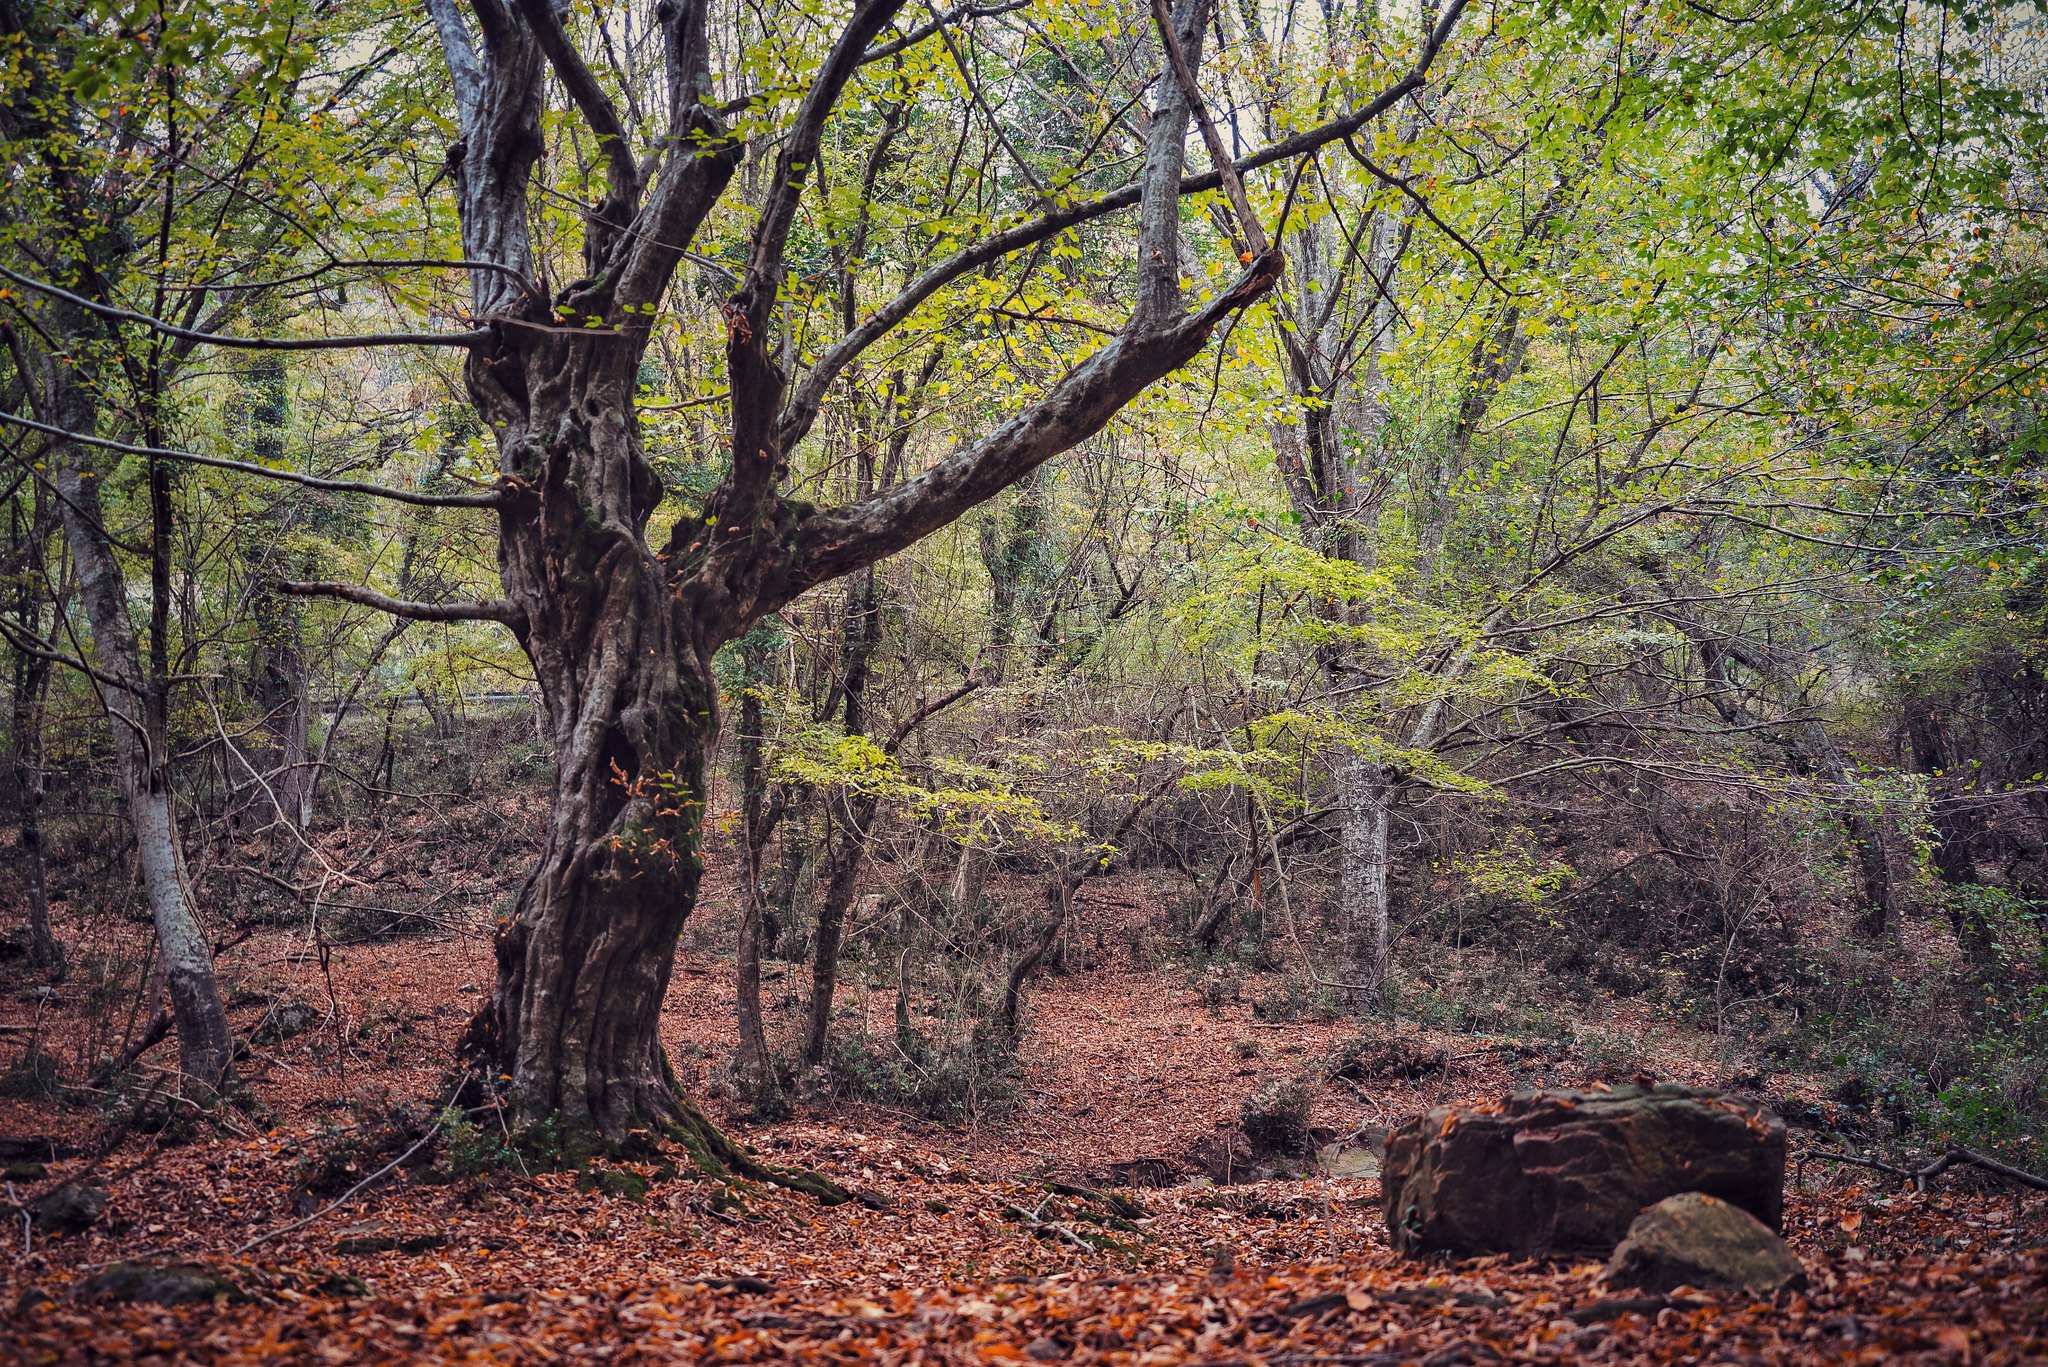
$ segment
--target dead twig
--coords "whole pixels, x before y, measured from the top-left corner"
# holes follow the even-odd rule
[[[1797,1163],[1800,1172],[1807,1161],[1830,1161],[1868,1168],[1913,1182],[1917,1189],[1924,1191],[1932,1180],[1955,1166],[1974,1166],[2036,1191],[2048,1192],[2048,1179],[2009,1165],[1966,1147],[1952,1146],[1937,1157],[1915,1169],[1877,1159],[1829,1150],[1807,1150],[1799,1155]]]
[[[405,1163],[440,1134],[439,1124],[430,1122],[425,1131],[410,1147],[382,1167],[365,1177],[327,1205],[307,1216],[256,1237],[233,1250],[229,1256],[240,1256],[263,1244],[312,1224],[336,1210]],[[466,1071],[451,1092],[448,1104],[452,1105],[471,1075]]]

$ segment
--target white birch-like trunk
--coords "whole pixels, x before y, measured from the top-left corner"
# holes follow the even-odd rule
[[[1355,1009],[1376,1009],[1382,1006],[1390,964],[1389,813],[1392,797],[1379,765],[1356,755],[1346,757],[1339,768],[1341,822],[1339,900],[1345,989]]]

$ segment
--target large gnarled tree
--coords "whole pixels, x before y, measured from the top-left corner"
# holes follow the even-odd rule
[[[664,491],[645,454],[635,403],[642,360],[671,283],[701,228],[730,195],[748,146],[734,121],[764,101],[719,102],[714,92],[708,0],[664,0],[656,12],[666,65],[666,129],[651,149],[635,148],[624,119],[551,0],[429,0],[455,89],[462,139],[449,151],[479,331],[465,373],[472,398],[498,443],[501,602],[460,605],[403,604],[339,585],[294,585],[421,616],[489,618],[507,623],[532,659],[559,762],[543,853],[499,939],[497,987],[465,1038],[468,1052],[510,1088],[519,1114],[613,1137],[649,1124],[699,1135],[713,1158],[736,1158],[681,1097],[656,1031],[678,936],[697,896],[707,760],[718,724],[713,652],[799,593],[907,547],[1101,428],[1146,388],[1194,358],[1218,323],[1265,295],[1280,269],[1277,252],[1245,251],[1229,287],[1193,304],[1183,295],[1182,197],[1297,156],[1363,125],[1417,88],[1461,7],[1452,5],[1409,73],[1369,104],[1206,175],[1185,173],[1209,0],[1180,0],[1147,47],[1157,55],[1138,179],[1107,194],[1051,201],[930,265],[896,296],[857,320],[798,378],[784,372],[781,327],[791,233],[836,112],[864,63],[934,37],[958,14],[892,32],[903,0],[856,0],[782,126],[749,202],[758,207],[744,260],[723,309],[730,465],[700,511],[654,528]],[[1135,209],[1129,312],[1113,336],[999,426],[913,477],[846,506],[816,508],[784,492],[789,458],[850,366],[946,286],[1070,228]],[[551,289],[530,203],[549,81],[557,84],[604,158],[605,186],[581,218],[581,276]]]

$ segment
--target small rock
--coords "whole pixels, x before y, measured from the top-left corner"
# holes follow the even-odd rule
[[[1066,1357],[1066,1351],[1053,1339],[1046,1337],[1038,1337],[1028,1344],[1023,1351],[1026,1356],[1037,1361],[1057,1361]]]
[[[1665,1293],[1679,1286],[1765,1295],[1805,1284],[1807,1274],[1780,1237],[1746,1211],[1710,1195],[1691,1191],[1659,1201],[1638,1216],[1611,1258],[1605,1275],[1611,1285]]]
[[[79,1182],[65,1182],[45,1193],[33,1206],[36,1226],[48,1235],[67,1235],[80,1233],[96,1222],[107,1204],[107,1196],[103,1191]]]
[[[1318,1164],[1325,1174],[1331,1177],[1369,1179],[1380,1175],[1380,1160],[1368,1145],[1348,1145],[1340,1141],[1322,1146],[1318,1151]]]
[[[220,1274],[195,1265],[122,1263],[113,1265],[81,1284],[80,1294],[88,1299],[173,1305],[210,1301],[220,1298],[243,1299],[239,1288]]]
[[[251,1035],[252,1042],[260,1044],[277,1044],[296,1037],[307,1032],[320,1022],[324,1013],[306,1002],[288,1000],[272,1004]]]

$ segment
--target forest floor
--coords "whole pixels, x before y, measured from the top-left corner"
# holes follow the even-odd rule
[[[43,1177],[18,1169],[9,1197],[26,1204],[56,1182],[88,1176],[110,1195],[105,1213],[84,1233],[48,1238],[16,1220],[0,1283],[0,1360],[25,1362],[858,1361],[1347,1364],[1642,1361],[2011,1363],[2048,1360],[2048,1199],[1952,1177],[1924,1195],[1862,1171],[1806,1164],[1787,1190],[1786,1236],[1811,1272],[1809,1289],[1764,1301],[1685,1294],[1648,1304],[1602,1288],[1598,1262],[1404,1259],[1387,1246],[1376,1179],[1324,1178],[1091,1193],[1115,1164],[1179,1158],[1235,1124],[1241,1099],[1266,1077],[1304,1069],[1358,1024],[1266,1021],[1175,967],[1132,967],[1112,953],[1036,993],[1018,1096],[955,1125],[856,1103],[756,1126],[706,1104],[767,1159],[821,1170],[868,1199],[830,1207],[789,1191],[658,1176],[643,1194],[607,1194],[565,1172],[453,1174],[454,1142],[431,1169],[405,1168],[324,1213],[328,1202],[405,1150],[401,1117],[430,1115],[447,1083],[453,1041],[489,979],[489,946],[476,933],[415,936],[318,955],[302,936],[263,932],[228,951],[237,1026],[259,1040],[243,1067],[253,1104],[176,1140],[128,1132],[111,1148],[96,1110],[17,1098],[0,1101],[0,1136],[54,1141]],[[1338,1130],[1392,1123],[1438,1100],[1492,1098],[1526,1085],[1592,1081],[1582,1060],[1515,1039],[1408,1030],[1403,1044],[1434,1066],[1357,1084],[1324,1082],[1316,1119]],[[664,1027],[683,1078],[703,1092],[732,1037],[730,962],[692,953],[679,968]],[[115,1264],[142,1259],[187,1263],[220,1275],[220,1296],[173,1307],[92,1300],[84,1287]],[[1686,1032],[1635,1016],[1615,1002],[1604,1028],[1631,1036],[1658,1075],[1715,1083],[1712,1059]],[[51,995],[11,983],[0,1016],[7,1039],[84,1032],[96,1003],[68,986]],[[1110,879],[1088,891],[1098,941],[1142,896]],[[894,996],[852,975],[852,1015],[890,1031]],[[768,983],[772,1001],[797,980],[790,968]],[[279,1002],[311,1004],[286,1022]]]

